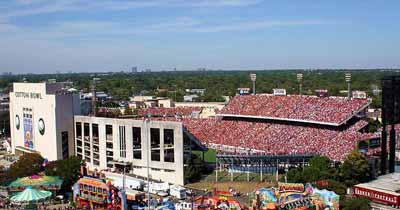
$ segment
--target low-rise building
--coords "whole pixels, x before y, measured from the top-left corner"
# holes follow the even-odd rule
[[[184,184],[184,146],[182,122],[155,121],[109,118],[82,116],[75,116],[75,154],[83,159],[91,170],[104,170],[108,168],[113,168],[118,170],[118,168],[128,166],[127,171],[138,176],[146,177],[148,165],[151,179],[182,185]]]
[[[385,175],[379,176],[378,179],[369,182],[356,185],[353,187],[354,195],[360,197],[365,197],[369,199],[374,203],[379,205],[371,205],[378,207],[375,209],[382,209],[377,206],[380,206],[395,207],[400,208],[400,173],[392,173]]]

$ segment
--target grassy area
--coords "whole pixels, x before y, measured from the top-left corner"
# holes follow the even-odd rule
[[[213,173],[205,176],[198,182],[188,184],[185,186],[201,190],[206,189],[212,190],[212,189],[216,188],[219,190],[226,191],[230,189],[228,188],[233,188],[242,193],[252,192],[257,189],[265,187],[270,187],[275,184],[275,176],[269,174],[267,175],[263,174],[263,182],[260,181],[260,174],[253,173],[249,173],[249,183],[247,180],[247,173],[233,173],[233,181],[231,181],[231,174],[225,171],[218,172],[218,182],[216,182],[216,176],[215,171]]]
[[[209,150],[204,153],[204,161],[210,163],[215,163],[216,161],[216,151],[213,149],[207,149]],[[197,151],[193,150],[192,153],[195,154],[201,158],[203,157],[202,151]]]

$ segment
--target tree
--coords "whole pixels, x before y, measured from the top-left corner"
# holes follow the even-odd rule
[[[367,210],[371,209],[370,204],[370,200],[366,198],[362,197],[354,197],[352,198],[348,198],[343,200],[342,204],[342,208],[340,209],[347,210]]]
[[[340,170],[340,176],[343,182],[349,187],[359,183],[366,182],[370,180],[371,178],[370,167],[367,158],[363,155],[357,151],[353,151],[352,153],[347,156],[343,164],[341,165]]]
[[[202,173],[203,175],[206,171],[206,166],[203,160],[198,156],[194,154],[192,154],[192,157],[187,159],[186,163],[187,167],[185,167],[184,174],[186,182],[194,182],[200,180]]]
[[[322,156],[317,156],[310,159],[309,166],[305,167],[304,170],[294,169],[289,170],[288,174],[287,174],[289,182],[299,182],[304,183],[316,181],[321,180],[334,179],[337,173],[337,169],[331,166],[331,162],[329,158]]]
[[[42,165],[44,160],[39,154],[35,153],[25,153],[20,157],[18,161],[11,165],[9,170],[1,175],[0,179],[0,183],[4,185],[5,185],[9,182],[14,180],[18,178],[34,175],[39,173],[43,170]]]
[[[347,190],[346,186],[338,181],[334,180],[328,180],[328,185],[324,187],[328,190],[333,191],[334,191],[334,192],[342,197],[346,196],[346,188]]]
[[[44,160],[38,153],[25,153],[20,157],[18,161],[11,165],[9,170],[6,174],[7,178],[7,181],[16,180],[14,179],[19,178],[34,175],[40,173],[43,169],[42,165]]]
[[[49,162],[45,169],[45,174],[49,176],[59,176],[62,180],[63,178],[63,184],[62,188],[65,189],[70,189],[71,186],[79,179],[80,175],[80,169],[81,165],[85,166],[84,165],[79,157],[74,156],[66,159],[55,161]]]

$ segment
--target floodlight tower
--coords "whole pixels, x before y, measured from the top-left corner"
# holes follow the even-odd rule
[[[253,84],[253,95],[257,94],[256,93],[256,85],[255,87],[256,83],[256,74],[252,73],[251,75],[250,73],[250,78]]]
[[[297,76],[297,80],[299,83],[299,94],[301,97],[302,93],[302,89],[303,75],[304,74],[300,73],[295,76]]]
[[[96,92],[96,88],[97,82],[101,79],[99,78],[93,78],[92,83],[92,116],[95,116],[96,114],[96,99],[97,101]]]
[[[348,86],[348,91],[347,89],[348,93],[348,100],[352,99],[351,98],[351,75],[350,73],[346,73],[345,76],[345,81],[347,82]]]

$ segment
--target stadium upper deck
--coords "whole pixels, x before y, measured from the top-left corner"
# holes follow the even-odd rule
[[[287,121],[309,123],[335,126],[339,126],[367,107],[370,103],[370,99],[353,99],[349,100],[343,97],[326,97],[290,95],[284,96],[276,96],[269,94],[258,94],[256,95],[251,95],[237,96],[232,99],[227,106],[222,109],[219,113],[218,116],[231,117],[255,118]]]

